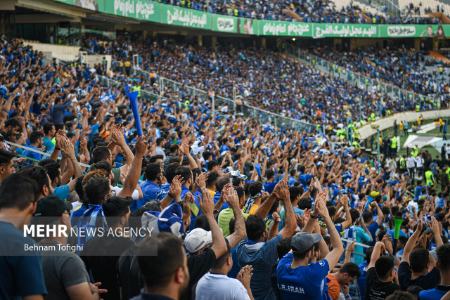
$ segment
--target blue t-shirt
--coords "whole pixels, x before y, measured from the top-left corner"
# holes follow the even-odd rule
[[[41,257],[37,255],[31,255],[31,252],[25,252],[24,245],[27,244],[31,246],[36,244],[32,239],[24,237],[22,232],[15,228],[12,224],[0,221],[0,240],[3,241],[0,245],[0,299],[21,299],[24,297],[34,295],[43,295],[47,294],[44,277],[42,269]]]
[[[293,259],[293,253],[288,253],[282,258],[278,264],[276,272],[277,276],[277,282],[280,295],[282,300],[289,299],[307,299],[316,300],[329,299],[325,279],[329,271],[329,265],[327,260],[322,260],[318,262],[310,264],[306,266],[300,266],[293,269],[291,266]]]
[[[423,290],[419,292],[419,300],[436,300],[441,299],[449,290],[450,292],[450,287],[444,286],[438,286],[435,288],[427,290]]]
[[[64,201],[65,200],[69,197],[70,193],[70,188],[68,184],[63,185],[59,186],[54,189],[53,195]]]
[[[275,299],[275,294],[273,289],[271,280],[273,267],[275,266],[278,259],[277,248],[278,243],[282,240],[282,235],[278,235],[267,242],[256,242],[248,240],[240,243],[236,248],[236,261],[233,261],[239,269],[246,265],[251,265],[253,268],[253,275],[251,281],[251,289],[255,300],[271,299]]]
[[[371,233],[372,239],[371,245],[374,245],[376,240],[376,231],[378,230],[379,226],[377,222],[372,222],[368,227],[369,232]]]

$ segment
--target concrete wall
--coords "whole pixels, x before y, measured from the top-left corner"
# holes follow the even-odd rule
[[[78,59],[79,57],[80,48],[76,46],[57,45],[44,43],[40,43],[31,41],[25,41],[25,44],[33,47],[33,49],[40,51],[44,53],[51,53],[52,57],[60,60],[67,61],[73,61]]]
[[[411,122],[416,121],[420,114],[422,114],[424,120],[433,120],[440,117],[444,117],[446,118],[450,117],[450,108],[445,110],[441,110],[421,112],[415,113],[417,112],[408,112],[398,113],[386,118],[378,120],[372,124],[376,124],[380,126],[379,129],[382,131],[389,128],[393,127],[395,119],[398,125],[402,121],[406,121]],[[375,134],[376,134],[376,129],[372,129],[370,124],[367,124],[359,129],[359,133],[362,140],[363,140]]]

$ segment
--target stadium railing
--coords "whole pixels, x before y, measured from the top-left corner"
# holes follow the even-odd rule
[[[431,95],[423,95],[397,87],[397,86],[387,83],[382,80],[374,79],[353,71],[347,69],[310,53],[305,53],[299,49],[294,53],[290,52],[302,61],[308,64],[321,67],[334,77],[357,83],[360,87],[368,89],[371,87],[375,87],[379,92],[398,97],[401,99],[407,99],[412,100],[416,103],[424,102],[433,104],[433,109],[440,109],[441,104],[440,100]]]
[[[195,97],[204,100],[205,102],[212,102],[212,107],[214,113],[219,113],[227,111],[241,114],[246,117],[250,117],[259,120],[262,124],[269,123],[278,128],[289,128],[297,130],[310,132],[314,130],[315,126],[309,123],[280,115],[266,110],[251,106],[242,101],[242,105],[236,105],[235,99],[226,98],[221,96],[214,96],[212,101],[208,92],[194,87],[188,86],[183,84],[161,76],[158,79],[161,91],[170,88],[175,91],[183,91],[186,96]],[[133,70],[138,74],[145,76],[149,79],[150,75],[149,72],[136,68]],[[159,96],[144,89],[145,93],[149,94],[145,96],[155,97]],[[235,98],[242,98],[242,96],[236,95]],[[105,78],[110,81],[111,85],[113,80]],[[227,106],[226,110],[223,109]]]

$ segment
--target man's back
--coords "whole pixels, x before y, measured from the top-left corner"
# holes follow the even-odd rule
[[[266,242],[253,243],[249,241],[243,242],[237,246],[237,263],[238,267],[241,268],[246,265],[251,265],[253,268],[253,276],[251,282],[251,288],[253,295],[256,300],[261,299],[275,299],[275,295],[271,285],[271,276],[273,267],[276,263],[278,258],[277,253],[277,245],[281,239],[281,235],[278,236]]]
[[[23,233],[16,229],[12,224],[0,221],[0,241],[4,241],[0,245],[0,299],[14,299],[21,297],[32,295],[43,295],[47,293],[42,270],[41,257],[32,254],[32,252],[25,252],[25,245],[34,246],[36,242],[23,236]]]
[[[195,300],[210,300],[213,294],[215,300],[241,300],[250,299],[246,290],[242,283],[236,279],[230,278],[226,275],[218,274],[206,273],[200,280],[197,285],[195,293]]]
[[[395,291],[401,289],[397,284],[390,282],[383,282],[379,280],[376,271],[374,267],[368,269],[367,273],[366,290],[366,299],[375,300],[384,300],[387,296],[391,294]]]
[[[283,257],[278,264],[277,269],[277,277],[278,287],[280,291],[281,299],[326,299],[327,295],[327,291],[325,283],[325,278],[329,271],[329,266],[327,260],[322,260],[316,263],[312,263],[306,266],[300,266],[295,268],[291,268],[293,257],[293,253],[289,253]]]
[[[81,259],[75,253],[67,251],[58,251],[57,253],[49,252],[45,252],[43,258],[43,269],[46,285],[49,292],[45,300],[57,300],[70,299],[70,298],[66,291],[68,287],[90,282],[89,276]],[[56,243],[52,244],[57,247]]]

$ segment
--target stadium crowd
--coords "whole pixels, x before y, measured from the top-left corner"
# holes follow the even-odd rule
[[[313,53],[319,56],[338,64],[347,69],[358,72],[375,79],[380,79],[407,90],[411,90],[417,93],[425,95],[444,95],[448,97],[450,93],[450,87],[449,82],[450,70],[448,66],[436,66],[436,61],[428,57],[424,53],[408,49],[404,49],[394,50],[389,48],[379,49],[371,48],[362,50],[342,53],[343,52],[329,51],[322,49],[314,49]],[[428,68],[434,64],[436,68]]]
[[[224,114],[213,117],[208,105],[195,99],[186,104],[172,90],[153,102],[141,98],[140,110],[144,134],[139,137],[128,102],[140,89],[101,86],[98,75],[103,69],[54,64],[19,40],[2,40],[0,47],[1,108],[0,179],[0,299],[13,299],[226,299],[439,299],[448,293],[450,284],[450,246],[448,242],[449,212],[448,205],[450,170],[448,159],[435,160],[417,148],[411,154],[417,162],[411,165],[396,154],[396,147],[384,155],[381,162],[347,143],[336,143],[335,137],[261,125],[255,120]],[[38,225],[59,225],[79,231],[91,228],[102,228],[123,234],[119,236],[98,237],[90,234],[71,240],[63,235],[41,237],[35,241],[24,235],[22,228],[30,223]],[[140,237],[126,235],[128,227],[148,229],[148,236]],[[25,252],[24,243],[30,247],[59,246],[56,251]],[[75,252],[65,250],[64,245],[77,245]]]
[[[447,82],[442,83],[445,92],[434,96],[435,101],[416,101],[403,95],[396,96],[382,92],[380,86],[361,85],[348,80],[343,76],[334,76],[321,71],[315,67],[307,65],[288,55],[270,50],[242,49],[230,47],[220,47],[214,50],[204,47],[197,47],[187,44],[166,41],[159,43],[150,40],[129,42],[122,40],[111,42],[101,42],[93,38],[84,41],[84,47],[92,53],[101,53],[112,54],[114,58],[113,69],[123,75],[115,74],[117,80],[122,80],[133,75],[132,58],[134,54],[139,55],[142,69],[149,73],[138,77],[143,88],[150,89],[155,93],[160,94],[159,76],[178,82],[180,86],[180,96],[184,101],[190,97],[189,86],[206,91],[212,91],[217,95],[231,99],[236,95],[241,95],[246,105],[253,106],[299,120],[306,120],[312,123],[318,122],[333,127],[340,123],[346,124],[354,122],[365,121],[407,110],[431,110],[437,107],[437,100],[442,108],[446,106],[449,98]],[[404,80],[410,77],[407,73],[396,76]],[[393,76],[396,71],[392,70],[389,74]],[[428,75],[437,79],[439,75]]]
[[[418,16],[411,17],[410,12],[405,13],[405,17],[395,16],[387,16],[385,7],[379,14],[374,14],[364,9],[361,9],[357,4],[351,3],[348,6],[337,9],[334,1],[324,0],[319,1],[303,0],[249,1],[243,1],[229,0],[225,1],[185,0],[163,0],[160,2],[182,7],[214,13],[246,18],[274,20],[311,22],[326,23],[360,23],[379,24],[424,23],[428,24],[433,23],[439,23],[438,19],[432,17]]]

